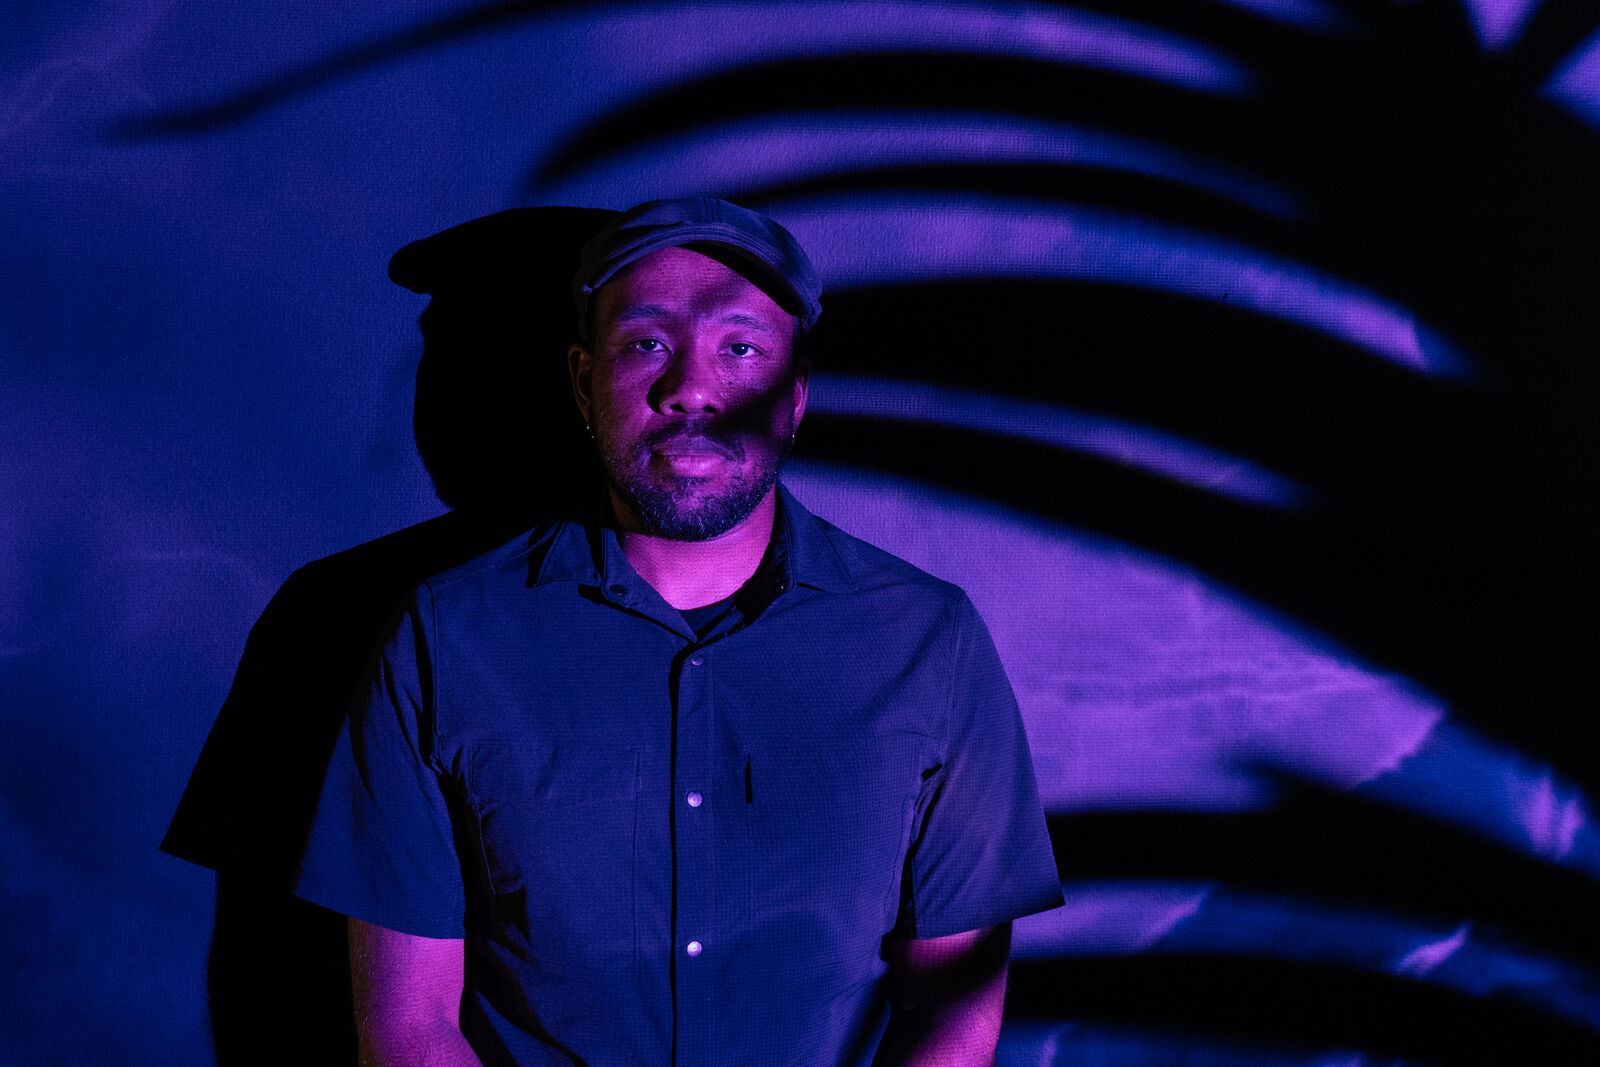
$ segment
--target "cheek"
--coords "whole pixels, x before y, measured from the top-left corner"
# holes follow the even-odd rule
[[[794,378],[785,378],[770,388],[767,394],[770,413],[770,420],[773,425],[784,427],[785,431],[795,423],[798,415],[795,382]]]
[[[592,396],[595,407],[610,412],[614,418],[626,418],[636,408],[647,402],[648,382],[637,380],[633,377],[613,374],[596,375],[592,382]]]

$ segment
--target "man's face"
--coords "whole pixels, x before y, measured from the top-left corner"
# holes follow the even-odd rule
[[[569,356],[576,399],[594,434],[599,454],[616,498],[644,532],[689,541],[708,540],[727,532],[749,515],[773,488],[804,409],[807,380],[794,358],[795,320],[758,287],[722,262],[696,251],[673,247],[651,253],[630,264],[595,292],[593,351],[575,345]]]

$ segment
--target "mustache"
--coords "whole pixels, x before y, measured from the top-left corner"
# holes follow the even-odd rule
[[[635,444],[638,450],[654,450],[669,444],[691,443],[698,447],[707,448],[735,461],[742,460],[743,450],[733,437],[719,432],[703,422],[690,422],[665,426],[642,435]]]

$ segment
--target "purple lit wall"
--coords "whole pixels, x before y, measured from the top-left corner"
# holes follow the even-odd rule
[[[771,211],[811,249],[828,287],[812,401],[788,483],[820,514],[968,590],[993,629],[1029,727],[1069,906],[1018,925],[1003,1065],[1600,1063],[1597,595],[1596,253],[1600,230],[1600,13],[1578,0],[1088,0],[1082,3],[376,3],[66,3],[9,5],[0,27],[0,787],[0,1064],[211,1063],[204,983],[215,876],[156,850],[259,614],[295,568],[442,513],[411,437],[423,298],[388,281],[385,266],[399,247],[469,219],[525,204],[620,208],[649,197],[709,192]]]

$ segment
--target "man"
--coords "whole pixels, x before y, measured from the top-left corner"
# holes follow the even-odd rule
[[[820,314],[817,275],[793,237],[771,220],[719,200],[652,201],[621,215],[586,245],[575,282],[582,339],[568,352],[572,386],[608,483],[604,501],[587,520],[553,523],[421,585],[376,659],[369,700],[352,712],[318,810],[298,892],[349,916],[358,1031],[370,1063],[985,1063],[994,1056],[1012,918],[1060,904],[1060,893],[1015,703],[985,628],[962,593],[814,518],[776,482],[805,409],[809,369],[796,347]]]

